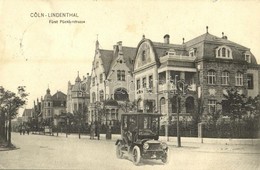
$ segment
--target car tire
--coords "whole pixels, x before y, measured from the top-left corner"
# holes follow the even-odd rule
[[[163,157],[162,155],[162,159],[161,159],[164,164],[167,164],[169,162],[169,158],[170,154],[169,148],[168,148],[166,153],[165,153]]]
[[[121,143],[118,143],[116,147],[116,154],[117,158],[122,159],[123,158],[123,154],[121,150]]]
[[[140,148],[138,146],[134,146],[132,154],[133,158],[133,162],[136,166],[137,165],[140,163],[141,157]]]

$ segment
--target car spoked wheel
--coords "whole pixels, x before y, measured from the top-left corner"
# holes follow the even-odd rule
[[[116,154],[117,158],[121,158],[119,159],[123,158],[123,154],[121,150],[121,145],[119,142],[116,147]]]
[[[136,145],[133,149],[133,162],[136,166],[137,165],[140,163],[141,157],[140,152],[140,148],[137,146]]]
[[[161,159],[164,164],[167,164],[169,161],[169,155],[170,157],[169,152],[169,148],[168,148],[165,153],[162,157]]]

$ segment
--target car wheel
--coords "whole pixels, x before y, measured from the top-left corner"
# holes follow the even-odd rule
[[[137,165],[139,164],[141,159],[140,148],[137,146],[136,145],[133,149],[133,153],[132,151],[133,155],[133,162],[136,166]]]
[[[161,159],[164,164],[167,164],[169,161],[169,155],[170,157],[169,153],[170,155],[169,150],[168,148],[167,150],[163,156],[162,155],[162,159]]]
[[[123,154],[121,150],[121,145],[119,142],[116,147],[116,154],[117,158],[121,159],[122,157],[123,159]]]

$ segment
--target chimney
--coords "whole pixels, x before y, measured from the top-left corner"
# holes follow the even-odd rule
[[[119,53],[122,53],[122,41],[119,41],[117,44],[119,49]]]
[[[226,39],[227,41],[227,36],[224,35],[224,32],[222,32],[222,39]]]
[[[170,42],[170,37],[167,33],[164,37],[164,42],[165,44],[169,44]]]

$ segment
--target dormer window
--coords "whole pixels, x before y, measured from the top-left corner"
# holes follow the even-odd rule
[[[232,56],[232,51],[229,47],[225,46],[221,46],[217,48],[216,51],[216,58],[230,59],[234,58]]]
[[[193,48],[189,50],[189,55],[190,57],[194,57],[195,55],[195,49]]]
[[[144,49],[142,52],[142,61],[145,61],[146,59],[146,51]]]
[[[248,61],[246,62],[251,63],[251,54],[247,51],[244,55],[245,61]]]
[[[166,56],[168,54],[170,56],[176,55],[176,53],[174,49],[170,49],[170,50],[166,52]]]

